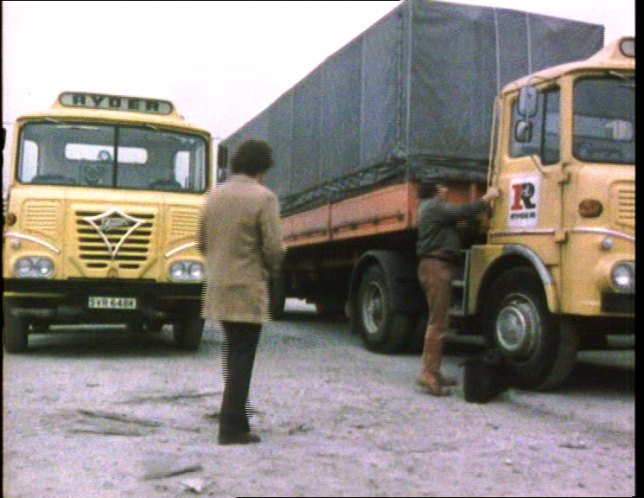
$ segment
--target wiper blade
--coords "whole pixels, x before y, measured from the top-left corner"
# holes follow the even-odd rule
[[[59,120],[55,118],[50,117],[46,117],[42,119],[49,123],[60,125],[59,128],[64,129],[69,129],[90,130],[94,131],[96,130],[100,130],[100,127],[89,125],[65,122]]]
[[[630,76],[630,77],[626,75],[614,70],[610,70],[609,73],[611,75],[619,78],[629,83],[629,87],[635,88],[635,83],[634,76]]]
[[[64,124],[60,123],[63,125],[59,127],[63,129],[82,130],[86,130],[95,131],[100,130],[100,128],[95,126],[86,125],[72,124]]]
[[[165,131],[160,129],[156,126],[149,123],[146,123],[144,126],[158,132],[165,138],[176,141],[182,144],[189,145],[193,143],[194,139],[190,137],[186,137]]]

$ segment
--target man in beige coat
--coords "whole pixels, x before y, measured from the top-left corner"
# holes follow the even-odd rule
[[[248,140],[241,143],[231,161],[233,175],[222,185],[214,189],[207,195],[200,219],[199,247],[206,259],[206,283],[202,314],[204,318],[222,321],[225,338],[223,357],[225,386],[220,415],[218,444],[243,444],[259,442],[259,437],[250,431],[247,409],[249,388],[256,351],[262,324],[269,319],[268,280],[277,274],[285,253],[282,235],[278,204],[275,194],[261,184],[266,172],[273,164],[271,147],[264,141]]]

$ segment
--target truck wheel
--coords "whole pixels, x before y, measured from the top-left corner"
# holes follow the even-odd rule
[[[176,345],[180,349],[188,351],[196,351],[199,347],[203,335],[204,319],[201,318],[197,309],[196,315],[185,319],[183,321],[174,323],[173,328],[173,334]]]
[[[401,350],[408,336],[410,328],[410,320],[408,315],[396,312],[392,308],[392,292],[387,283],[383,269],[379,265],[374,265],[365,272],[358,291],[356,312],[354,316],[366,348],[372,351],[387,353],[397,352]]]
[[[18,353],[26,351],[28,348],[28,331],[29,325],[25,318],[17,317],[12,314],[13,306],[11,302],[4,302],[4,309],[3,346],[8,353]]]
[[[506,272],[493,284],[489,291],[489,298],[485,308],[484,323],[487,345],[500,353],[515,382],[520,386],[538,390],[553,388],[563,382],[568,376],[575,362],[578,349],[579,339],[578,331],[572,324],[553,315],[548,310],[542,283],[537,274],[529,268],[517,268]]]
[[[271,320],[279,320],[283,318],[286,298],[286,283],[284,275],[282,273],[276,277],[269,280],[269,309]]]

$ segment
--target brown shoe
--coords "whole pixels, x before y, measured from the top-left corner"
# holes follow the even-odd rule
[[[441,384],[436,377],[431,377],[425,374],[420,376],[416,381],[417,385],[422,387],[430,394],[441,397],[450,395],[451,391]]]

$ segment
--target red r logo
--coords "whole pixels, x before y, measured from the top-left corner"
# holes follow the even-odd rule
[[[532,199],[534,196],[536,190],[534,184],[527,182],[529,183],[516,184],[512,185],[513,195],[513,202],[510,209],[513,211],[524,209],[534,209],[536,206]]]

